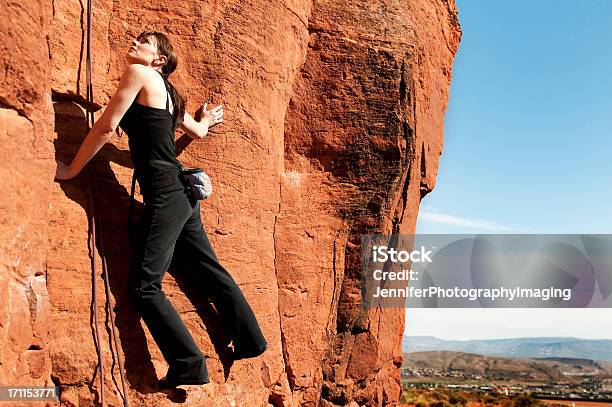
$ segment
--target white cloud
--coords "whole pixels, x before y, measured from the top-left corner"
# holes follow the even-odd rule
[[[429,210],[429,206],[419,211],[419,220],[426,223],[439,223],[448,225],[468,227],[478,229],[482,229],[499,232],[503,231],[508,232],[517,232],[521,231],[517,225],[506,225],[493,221],[481,219],[474,219],[447,214],[440,213]]]

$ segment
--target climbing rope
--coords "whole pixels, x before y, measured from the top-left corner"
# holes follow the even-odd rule
[[[98,197],[96,170],[95,165],[88,169],[89,180],[88,187],[89,199],[90,229],[89,248],[92,261],[92,295],[94,304],[95,342],[98,358],[100,386],[100,399],[102,406],[105,406],[104,385],[104,367],[100,341],[98,318],[96,253],[96,230],[95,219],[99,220],[101,225],[103,224],[101,213],[98,209],[94,197]],[[105,285],[106,303],[107,311],[111,321],[111,334],[115,351],[111,348],[111,353],[116,354],[121,379],[123,404],[128,407],[128,401],[122,363],[117,339],[116,330],[112,305],[107,263],[104,246],[103,231],[100,226],[100,233],[99,252],[102,264]],[[92,1],[88,0],[87,7],[87,41],[86,64],[86,91],[87,97],[86,112],[87,132],[93,127],[94,119],[94,108],[91,51],[92,11]],[[111,377],[113,370],[111,366]]]

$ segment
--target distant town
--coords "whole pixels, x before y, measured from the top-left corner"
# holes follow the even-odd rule
[[[612,372],[609,368],[610,362],[600,362],[586,359],[566,358],[511,358],[479,355],[461,352],[438,351],[404,353],[404,364],[401,371],[402,382],[405,390],[424,390],[433,391],[441,389],[474,394],[495,394],[509,397],[528,394],[535,399],[563,401],[575,401],[612,402]],[[573,405],[565,403],[559,405]]]

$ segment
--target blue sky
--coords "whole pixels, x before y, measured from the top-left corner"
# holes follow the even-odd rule
[[[422,200],[416,233],[612,233],[612,27],[612,1],[602,0],[546,0],[502,2],[498,1],[456,0],[463,36],[454,62],[449,104],[445,119],[444,151],[441,155],[436,188]]]
[[[505,1],[456,0],[463,36],[454,62],[449,104],[445,119],[444,151],[441,156],[435,189],[422,200],[416,233],[612,233],[612,0],[567,0]],[[406,335],[430,335],[451,339],[546,336],[575,336],[589,338],[612,338],[612,309],[542,310],[450,309],[408,309],[406,313]]]

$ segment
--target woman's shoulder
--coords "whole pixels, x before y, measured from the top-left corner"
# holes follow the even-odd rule
[[[155,74],[155,70],[149,67],[139,64],[129,64],[125,69],[121,77],[126,77],[130,79],[137,79],[144,80],[149,79]]]

